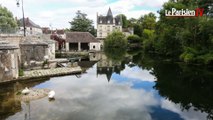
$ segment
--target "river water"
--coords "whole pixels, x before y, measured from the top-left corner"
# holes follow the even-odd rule
[[[107,58],[104,54],[98,56],[102,60],[98,61],[95,60],[97,56],[93,56],[87,60],[83,60],[78,64],[86,70],[86,72],[80,75],[71,75],[60,77],[55,77],[47,79],[34,80],[30,81],[23,81],[14,83],[2,84],[0,86],[0,119],[13,120],[207,120],[213,118],[213,73],[208,69],[204,67],[193,66],[189,66],[177,63],[155,61],[152,59],[139,56],[141,55],[129,56],[122,60],[118,61],[113,61]],[[15,93],[24,87],[39,88],[47,88],[55,91],[56,93],[54,101],[49,101],[47,97],[37,100],[26,102],[21,102],[15,98]]]

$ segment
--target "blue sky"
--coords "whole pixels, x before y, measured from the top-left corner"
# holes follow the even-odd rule
[[[168,0],[23,0],[24,2],[25,17],[29,17],[32,20],[37,24],[38,24],[42,27],[49,27],[50,23],[52,25],[53,29],[60,28],[69,28],[70,26],[68,22],[72,20],[75,16],[76,10],[80,10],[88,15],[88,17],[94,21],[94,23],[96,23],[96,19],[97,13],[100,14],[104,15],[106,14],[109,7],[111,8],[114,16],[121,13],[126,15],[129,18],[133,17],[136,18],[140,17],[142,15],[146,14],[150,12],[157,14],[156,11],[160,9],[163,3],[167,1]],[[13,13],[15,18],[16,17],[21,18],[22,16],[21,7],[17,7],[16,4],[16,0],[1,0],[0,4],[6,7]]]

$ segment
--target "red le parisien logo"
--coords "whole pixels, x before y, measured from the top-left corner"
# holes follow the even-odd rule
[[[183,9],[179,9],[173,8],[170,10],[165,10],[165,16],[168,17],[196,17],[203,16],[204,10],[204,8],[196,8],[195,10]]]

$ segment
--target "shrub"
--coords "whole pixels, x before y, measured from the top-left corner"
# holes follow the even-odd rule
[[[109,34],[104,42],[104,48],[126,48],[127,46],[127,41],[124,34],[122,32],[114,31],[113,33]]]
[[[131,35],[127,37],[128,43],[140,43],[138,44],[142,43],[142,42],[141,38],[137,35]]]
[[[24,70],[23,69],[19,69],[19,76],[24,76]]]

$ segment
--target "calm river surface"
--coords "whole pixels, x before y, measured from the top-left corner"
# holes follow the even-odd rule
[[[41,80],[37,80],[26,82],[12,83],[0,85],[0,119],[13,120],[207,120],[213,118],[213,72],[212,72],[206,68],[195,67],[191,67],[184,65],[167,62],[154,61],[148,58],[142,58],[139,53],[138,55],[127,57],[123,60],[114,62],[110,60],[104,55],[97,56],[102,59],[98,62],[95,61],[96,56],[78,63],[86,69],[86,73],[79,75],[73,75],[61,77],[57,77]],[[48,101],[47,97],[41,99],[28,102],[21,102],[16,99],[14,94],[19,90],[25,87],[38,88],[46,88],[54,90],[56,92],[55,101]]]

